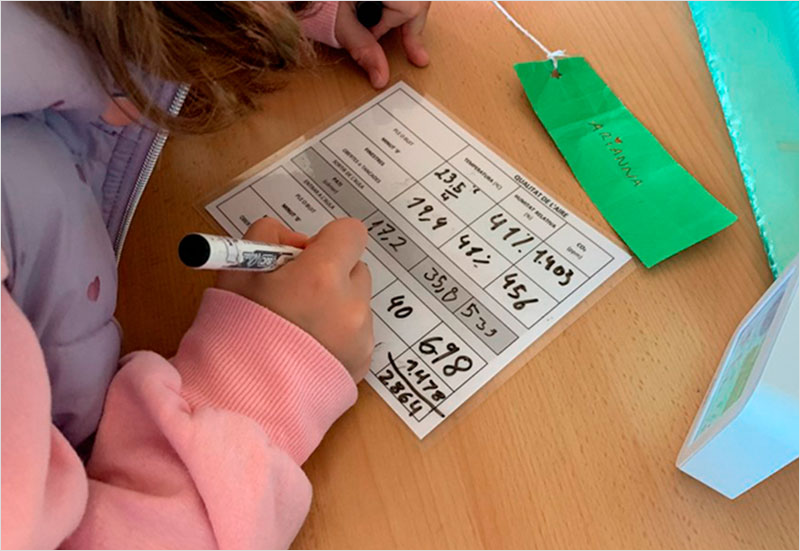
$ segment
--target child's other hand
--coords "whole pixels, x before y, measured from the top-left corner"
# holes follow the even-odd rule
[[[431,2],[412,2],[388,1],[383,3],[382,19],[372,29],[367,29],[358,22],[355,12],[355,2],[345,2],[340,5],[335,26],[336,39],[349,52],[351,56],[369,75],[370,81],[375,88],[382,88],[388,83],[390,74],[386,55],[378,40],[391,29],[401,27],[403,44],[408,60],[416,66],[423,67],[429,63],[429,56],[422,42],[421,36]]]
[[[248,240],[289,245],[305,249],[299,256],[274,272],[223,271],[219,273],[217,287],[236,293],[264,306],[303,329],[319,341],[344,365],[356,382],[360,381],[368,370],[373,348],[372,314],[370,306],[371,290],[371,277],[367,266],[359,260],[367,243],[367,233],[363,223],[354,219],[339,219],[328,224],[313,238],[294,232],[276,220],[264,218],[251,225],[244,237]]]

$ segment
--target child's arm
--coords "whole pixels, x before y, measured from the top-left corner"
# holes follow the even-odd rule
[[[301,17],[300,21],[303,33],[309,38],[313,40],[335,48],[341,47],[336,37],[335,29],[338,10],[340,2],[334,1],[326,1],[324,2],[315,2],[310,9],[310,15],[307,17]]]
[[[49,385],[43,357],[33,330],[4,288],[2,306],[2,529],[3,547],[209,547],[263,548],[286,547],[296,535],[308,511],[312,489],[300,467],[335,419],[356,400],[354,380],[341,363],[309,334],[263,307],[232,292],[215,289],[208,290],[192,327],[187,333],[171,363],[154,353],[138,352],[128,356],[110,388],[92,456],[85,470],[65,439],[49,422]],[[360,354],[349,356],[338,350],[347,363],[360,366],[353,372],[363,373]],[[276,276],[303,258],[313,246],[295,261],[271,275]]]

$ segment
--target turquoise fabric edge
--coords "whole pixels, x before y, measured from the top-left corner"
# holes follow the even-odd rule
[[[778,232],[774,227],[770,228],[767,215],[760,206],[758,181],[753,172],[757,169],[750,164],[757,164],[764,159],[754,159],[748,155],[747,147],[740,133],[741,117],[753,116],[749,113],[744,114],[731,97],[724,70],[716,63],[717,55],[727,62],[729,58],[724,56],[732,52],[716,52],[709,35],[708,18],[705,10],[710,8],[719,10],[724,9],[727,2],[709,3],[698,1],[690,1],[689,7],[698,34],[698,38],[716,91],[719,99],[733,147],[763,244],[771,272],[777,278],[791,258],[790,254],[788,261],[786,251],[777,252],[774,240],[781,237],[773,235]],[[723,33],[730,30],[722,28],[715,32]],[[797,69],[793,66],[795,82],[797,78]],[[798,254],[796,240],[794,246],[794,255]],[[795,17],[797,12],[797,4],[793,2]],[[739,71],[747,71],[749,67],[743,67]],[[766,193],[763,189],[767,184],[763,184],[761,194]],[[786,244],[782,242],[781,247],[787,248]],[[796,221],[793,230],[797,232]],[[795,104],[799,98],[794,97]],[[796,39],[796,35],[788,40]],[[739,6],[746,4],[741,2]],[[794,185],[798,185],[795,180]]]

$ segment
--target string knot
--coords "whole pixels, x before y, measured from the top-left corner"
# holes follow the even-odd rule
[[[566,50],[559,49],[551,52],[547,52],[547,58],[553,62],[553,69],[557,71],[557,65],[558,63],[557,58],[562,58],[567,57]]]

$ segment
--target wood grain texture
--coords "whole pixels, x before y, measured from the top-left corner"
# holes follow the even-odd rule
[[[797,461],[733,502],[677,471],[674,462],[732,331],[772,281],[724,121],[685,3],[507,3],[506,8],[551,48],[585,56],[619,97],[683,166],[740,218],[732,227],[648,271],[639,264],[628,277],[522,368],[439,438],[421,443],[364,383],[358,404],[340,419],[304,467],[315,488],[310,516],[294,544],[298,548],[558,547],[687,548],[798,548],[798,474]],[[213,282],[210,274],[191,273],[179,265],[175,248],[183,233],[200,230],[218,231],[198,209],[207,199],[220,194],[232,178],[370,92],[368,82],[350,60],[327,53],[317,69],[296,76],[286,88],[264,99],[264,111],[214,136],[171,138],[143,198],[122,257],[118,316],[125,330],[124,347],[172,354],[191,321],[203,289]],[[509,161],[537,178],[598,227],[610,229],[583,192],[528,105],[511,64],[543,58],[539,51],[514,30],[489,3],[434,3],[425,33],[433,63],[423,71],[408,66],[396,35],[384,41],[393,74],[411,74],[415,87],[436,99],[505,154]]]

